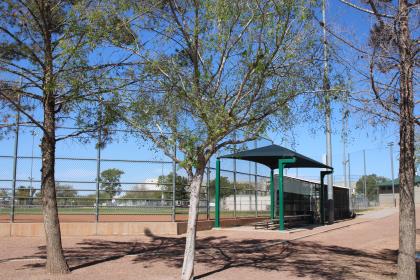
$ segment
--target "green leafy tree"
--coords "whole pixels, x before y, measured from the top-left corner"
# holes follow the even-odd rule
[[[100,186],[101,190],[102,190],[109,195],[109,198],[113,198],[114,196],[119,194],[121,191],[121,185],[120,181],[121,177],[124,173],[124,171],[114,168],[110,168],[112,169],[108,169],[101,172],[100,181],[101,185]]]
[[[188,200],[189,196],[188,185],[188,179],[185,177],[178,175],[176,177],[176,192],[175,199],[178,200]],[[158,183],[163,191],[168,192],[172,192],[173,174],[172,172],[167,175],[162,175],[158,177]],[[172,197],[172,194],[169,196]]]
[[[379,184],[389,181],[386,177],[378,176],[375,174],[370,174],[372,175],[362,176],[356,183],[356,193],[360,194],[364,194],[364,190],[365,178],[366,180],[366,195],[369,200],[372,201],[377,199],[378,187]]]
[[[228,1],[224,0],[184,1],[170,0],[150,3],[146,1],[129,1],[129,10],[124,13],[127,17],[122,20],[137,34],[148,34],[144,37],[136,36],[136,48],[128,48],[120,44],[122,51],[130,53],[143,63],[126,71],[133,84],[124,91],[119,91],[111,107],[112,113],[133,129],[139,132],[139,137],[152,141],[154,145],[182,167],[187,173],[190,196],[189,211],[182,279],[192,279],[195,251],[196,229],[200,190],[206,165],[210,158],[224,147],[255,140],[269,128],[284,129],[290,126],[290,117],[297,103],[302,104],[312,97],[305,93],[318,87],[320,80],[316,69],[322,60],[317,58],[320,54],[316,46],[319,42],[312,20],[312,2],[299,0]],[[178,155],[172,150],[176,144]],[[299,102],[293,103],[299,95]]]
[[[232,195],[234,191],[233,188],[233,182],[230,182],[228,177],[222,176],[220,178],[220,197],[223,198]],[[215,180],[211,180],[209,185],[210,193],[210,197],[213,198],[215,197]]]
[[[56,183],[56,192],[57,198],[60,202],[60,199],[66,206],[68,200],[71,199],[71,200],[77,197],[77,192],[72,185],[62,184]]]
[[[8,196],[7,191],[3,189],[0,189],[0,197],[4,198]]]
[[[55,151],[57,141],[77,136],[81,139],[86,139],[81,136],[97,131],[106,125],[106,119],[98,121],[98,107],[102,98],[115,87],[113,77],[127,57],[106,55],[102,56],[99,50],[105,40],[118,40],[127,44],[127,37],[120,27],[118,17],[104,15],[107,10],[103,1],[91,1],[79,0],[75,1],[29,0],[22,1],[12,0],[3,0],[0,7],[0,119],[10,123],[11,117],[18,110],[22,117],[16,121],[32,124],[43,132],[41,144],[42,162],[41,174],[43,215],[46,237],[46,251],[47,255],[46,268],[49,273],[68,273],[69,269],[62,252],[55,188]],[[64,124],[80,128],[64,135],[56,133],[57,124]],[[7,122],[3,127],[10,127]]]
[[[234,191],[236,187],[237,194],[243,194],[244,191],[250,191],[254,190],[254,186],[252,184],[240,182],[237,182],[235,186],[233,182],[228,179],[228,177],[222,176],[220,178],[220,197],[222,198],[230,196],[234,194]],[[215,197],[215,180],[211,180],[210,183],[210,197],[213,198]]]

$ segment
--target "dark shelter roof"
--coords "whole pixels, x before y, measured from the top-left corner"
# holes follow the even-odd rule
[[[243,151],[227,155],[222,156],[219,158],[228,158],[245,160],[259,163],[267,166],[271,169],[278,169],[278,160],[283,159],[295,157],[297,162],[293,163],[288,163],[283,166],[286,168],[322,168],[333,169],[333,168],[324,164],[288,149],[277,145],[272,145],[266,146],[259,148]]]

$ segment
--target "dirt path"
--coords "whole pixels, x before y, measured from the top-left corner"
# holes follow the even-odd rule
[[[195,273],[199,279],[265,279],[394,279],[396,271],[396,250],[398,246],[398,217],[394,210],[382,210],[366,214],[356,219],[335,224],[287,234],[275,232],[240,229],[203,231],[198,233],[196,269]],[[183,254],[184,238],[176,236],[156,236],[151,233],[146,236],[132,237],[121,237],[63,238],[67,259],[73,270],[72,274],[62,277],[54,277],[43,273],[44,256],[43,240],[39,238],[5,238],[0,240],[0,279],[74,279],[78,280],[133,279],[179,279]]]

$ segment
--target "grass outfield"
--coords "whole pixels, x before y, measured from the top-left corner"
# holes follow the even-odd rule
[[[172,215],[172,208],[156,208],[152,207],[148,208],[144,207],[143,208],[129,207],[99,207],[99,214],[143,215]],[[93,215],[96,213],[96,209],[93,207],[67,207],[65,208],[59,208],[59,214],[69,215],[73,214],[78,215],[82,214]],[[15,207],[15,214],[26,214],[41,215],[43,210],[39,207],[35,207],[27,208]],[[236,214],[237,217],[255,217],[255,211],[237,211]],[[234,211],[221,211],[221,215],[225,217],[234,217]],[[176,208],[176,214],[188,214],[188,208]],[[10,208],[0,208],[0,214],[10,214]],[[258,214],[260,216],[269,216],[269,211],[259,211]],[[206,210],[201,208],[199,214],[206,214]],[[214,217],[214,211],[211,211],[209,216]]]

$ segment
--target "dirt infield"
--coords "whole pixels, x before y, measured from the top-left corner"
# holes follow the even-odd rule
[[[394,212],[363,217],[329,226],[318,227],[287,234],[271,231],[257,231],[244,228],[204,231],[198,233],[196,268],[197,279],[267,279],[394,279],[396,272],[396,250],[398,246],[398,215]],[[97,280],[110,279],[179,279],[182,262],[185,237],[159,236],[149,233],[136,238],[122,237],[63,238],[66,257],[72,270],[70,275],[56,277],[44,274],[45,254],[44,240],[40,238],[5,238],[0,240],[0,279],[32,279],[36,280],[53,279]]]

